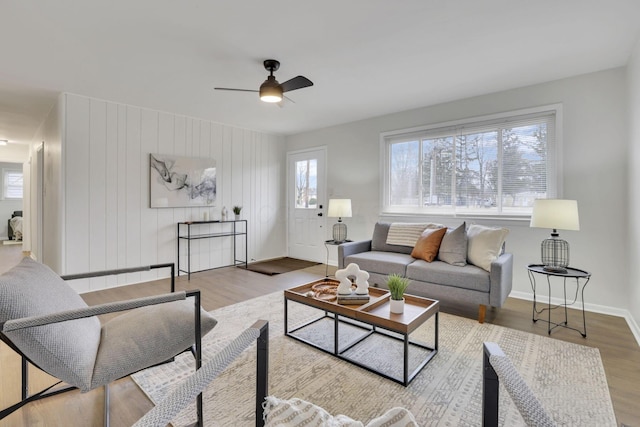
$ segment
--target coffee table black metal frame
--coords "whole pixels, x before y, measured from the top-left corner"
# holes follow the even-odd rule
[[[577,268],[567,267],[566,272],[557,272],[544,270],[544,265],[540,264],[530,264],[527,268],[530,281],[533,292],[533,302],[532,319],[534,323],[539,320],[548,323],[548,334],[557,327],[562,327],[579,332],[583,337],[587,337],[586,324],[586,318],[584,304],[584,290],[590,279],[591,273]],[[548,288],[548,307],[540,309],[537,308],[536,282],[535,277],[536,274],[542,275],[546,277]],[[568,318],[567,307],[577,303],[579,293],[581,298],[581,303],[583,322],[583,329],[581,330],[568,325]],[[564,303],[557,305],[552,305],[551,300],[551,277],[558,277],[563,279]],[[551,321],[551,311],[561,307],[564,307],[564,322],[556,323]],[[567,304],[567,280],[569,279],[571,283],[575,278],[575,294],[571,302]],[[544,319],[539,316],[546,311],[548,312],[548,318]]]
[[[374,325],[362,319],[356,318],[355,312],[351,315],[322,309],[315,305],[299,300],[289,299],[285,293],[284,304],[284,331],[285,335],[367,370],[400,384],[407,386],[437,353],[438,349],[439,309],[439,303],[435,301],[435,312],[426,321],[433,317],[435,322],[434,335],[434,346],[432,347],[409,338],[410,333],[425,322],[408,332],[393,329],[389,326]],[[347,351],[374,334],[379,334],[403,342],[403,377],[399,378],[388,375],[366,364],[366,361],[358,360],[344,355]],[[329,350],[309,340],[296,336],[295,332],[325,319],[333,319],[334,331],[334,339],[333,350]],[[289,331],[288,305],[290,301],[312,307],[325,313],[320,316],[295,327]],[[347,324],[362,329],[365,333],[340,348],[339,343],[339,324]],[[413,371],[409,373],[409,347],[414,347],[430,351],[425,358]],[[312,298],[308,298],[310,303]]]

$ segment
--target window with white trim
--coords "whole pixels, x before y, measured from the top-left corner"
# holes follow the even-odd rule
[[[23,199],[23,172],[15,170],[8,170],[4,169],[3,172],[3,192],[2,194],[4,199]]]
[[[383,213],[407,213],[464,216],[497,216],[514,217],[530,215],[535,198],[549,198],[557,196],[556,146],[556,120],[559,107],[549,109],[467,121],[385,133],[380,136],[384,152],[383,175],[384,179],[383,198]]]

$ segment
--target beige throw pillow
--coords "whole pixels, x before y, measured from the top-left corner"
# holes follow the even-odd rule
[[[509,232],[507,228],[493,228],[474,224],[467,229],[468,245],[467,258],[470,263],[479,267],[490,272],[492,262],[499,256],[503,244]]]
[[[422,259],[428,262],[432,262],[438,253],[442,239],[448,229],[444,228],[441,228],[439,229],[428,229],[424,230],[413,248],[411,255],[413,258]]]

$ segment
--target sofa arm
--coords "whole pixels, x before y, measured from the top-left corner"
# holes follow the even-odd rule
[[[513,264],[513,255],[510,253],[503,253],[491,264],[490,279],[490,305],[494,307],[501,307],[512,290]]]
[[[372,240],[366,240],[362,241],[352,242],[343,243],[338,246],[338,267],[341,269],[345,267],[344,262],[344,258],[351,255],[364,252],[371,251],[371,246]]]

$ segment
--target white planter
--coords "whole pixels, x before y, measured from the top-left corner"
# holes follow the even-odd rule
[[[235,220],[238,221],[239,221],[241,216],[239,215],[241,214],[235,214]]]
[[[405,301],[404,298],[401,300],[396,300],[390,299],[390,312],[393,313],[398,314],[402,314],[404,310],[404,305]]]

